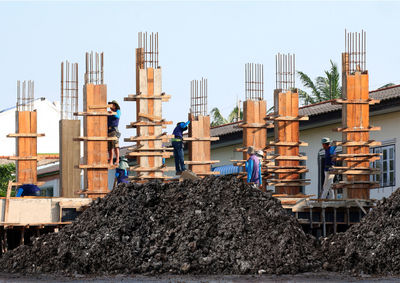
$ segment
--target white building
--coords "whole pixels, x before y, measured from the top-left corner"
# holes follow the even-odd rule
[[[38,153],[59,153],[59,130],[60,110],[60,106],[58,102],[52,102],[44,98],[39,98],[34,100],[33,109],[37,109],[37,132],[46,134],[44,137],[38,137],[37,148]],[[15,145],[15,138],[6,138],[8,134],[16,132],[16,107],[15,106],[0,111],[0,145],[1,143],[0,152],[0,156],[8,156],[15,155],[16,146]]]

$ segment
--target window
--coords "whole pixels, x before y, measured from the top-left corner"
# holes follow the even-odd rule
[[[395,147],[394,144],[380,147],[376,147],[372,149],[372,153],[381,153],[380,160],[373,162],[373,168],[377,168],[381,170],[381,174],[373,175],[373,180],[380,183],[380,187],[388,187],[395,186]]]
[[[41,188],[40,192],[40,196],[48,196],[52,197],[53,195],[53,187],[45,187]]]

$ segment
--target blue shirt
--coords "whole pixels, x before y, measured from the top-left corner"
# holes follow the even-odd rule
[[[37,192],[40,192],[40,188],[35,185],[31,184],[25,184],[19,187],[16,197],[27,196],[37,196]]]
[[[116,114],[115,115],[111,115],[106,118],[108,118],[107,123],[108,127],[118,127],[121,114],[121,112],[118,108],[118,110],[116,110]]]
[[[117,183],[119,184],[120,183],[129,183],[128,173],[126,169],[124,169],[116,168],[116,172],[115,175],[117,179]]]
[[[173,134],[175,137],[176,138],[182,139],[183,137],[183,132],[190,123],[190,121],[185,122],[187,123],[180,122],[182,123],[178,123],[180,124],[176,126],[173,132]]]
[[[256,183],[260,185],[262,185],[261,168],[261,163],[259,159],[256,155],[252,154],[246,163],[245,166],[247,174],[247,182],[251,182]]]
[[[332,159],[332,155],[334,155],[335,154],[336,146],[330,146],[329,148],[325,150],[325,156],[324,171],[329,171],[330,168],[335,165]]]

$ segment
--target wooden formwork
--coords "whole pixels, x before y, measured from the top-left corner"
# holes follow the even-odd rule
[[[356,71],[353,73],[349,73],[348,58],[348,54],[343,52],[342,57],[343,80],[342,99],[338,99],[333,103],[342,104],[342,127],[333,130],[342,133],[342,142],[335,142],[335,144],[343,147],[343,153],[336,155],[338,159],[343,161],[343,167],[334,166],[332,172],[343,175],[343,181],[333,185],[335,189],[344,189],[344,198],[349,199],[369,199],[370,195],[370,189],[378,187],[379,184],[370,180],[370,174],[378,174],[378,170],[371,168],[369,163],[380,159],[379,153],[370,153],[370,147],[380,145],[380,143],[369,139],[369,132],[372,131],[380,130],[380,127],[374,127],[369,125],[369,105],[379,103],[379,100],[374,100],[369,98],[369,80],[367,71],[362,72]]]
[[[267,124],[265,123],[266,111],[266,100],[247,100],[243,102],[243,122],[238,125],[243,128],[243,147],[235,150],[243,152],[243,160],[232,160],[236,166],[245,166],[245,163],[248,158],[247,150],[249,146],[253,146],[255,150],[265,150],[267,143]],[[245,177],[246,173],[241,174],[241,176]]]
[[[268,143],[268,146],[274,148],[274,154],[267,156],[267,160],[273,162],[268,164],[266,172],[269,177],[267,180],[268,185],[275,186],[277,194],[282,194],[295,195],[301,192],[301,187],[309,184],[309,180],[300,178],[300,174],[307,172],[306,166],[299,164],[303,160],[307,160],[307,156],[302,156],[299,151],[299,146],[307,146],[307,144],[299,140],[299,121],[309,119],[305,116],[299,116],[299,98],[297,90],[283,92],[279,90],[275,90],[274,95],[274,104],[275,110],[273,115],[270,115],[265,119],[274,121],[274,130],[275,140]]]
[[[115,137],[108,137],[107,124],[107,116],[114,114],[107,112],[107,86],[103,84],[85,84],[83,92],[83,112],[79,112],[74,114],[83,116],[84,128],[84,136],[74,140],[84,141],[84,164],[79,165],[79,168],[85,170],[84,186],[84,193],[90,198],[103,197],[109,192],[108,187],[108,169],[113,167],[108,164],[108,149],[107,142],[118,139]]]
[[[16,133],[7,135],[7,137],[16,138],[16,156],[9,157],[10,160],[16,160],[16,183],[11,184],[14,186],[19,186],[25,184],[43,185],[43,182],[38,183],[37,178],[37,163],[38,159],[37,152],[37,137],[41,137],[45,134],[37,134],[37,111],[16,111]]]
[[[80,136],[80,120],[72,120],[62,119],[59,124],[60,137],[59,141],[60,149],[60,196],[63,197],[76,197],[76,190],[80,187],[81,179],[80,175],[81,171],[78,167],[80,160],[80,143],[74,140]]]
[[[189,169],[197,175],[200,176],[215,175],[220,173],[218,172],[211,172],[211,164],[218,163],[220,160],[211,160],[211,151],[210,149],[211,141],[215,141],[220,139],[217,137],[210,137],[210,116],[201,116],[203,115],[194,116],[193,114],[189,114],[189,122],[190,120],[188,138],[184,138],[185,141],[188,141],[189,157],[189,161],[185,161],[185,164],[189,165]]]
[[[129,152],[126,157],[132,157],[137,159],[137,166],[129,168],[138,174],[130,178],[143,182],[150,179],[169,179],[163,173],[170,169],[163,165],[163,158],[169,158],[171,155],[171,148],[163,147],[163,142],[168,142],[172,136],[167,134],[162,131],[166,124],[172,124],[172,122],[165,121],[162,117],[162,102],[169,102],[170,96],[162,92],[162,76],[161,68],[144,67],[144,53],[143,48],[136,48],[136,93],[124,98],[124,101],[136,101],[136,122],[132,122],[126,128],[136,128],[137,136],[123,139],[127,142],[135,142],[136,146],[128,148]]]

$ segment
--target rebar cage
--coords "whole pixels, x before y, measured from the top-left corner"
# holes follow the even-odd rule
[[[363,72],[366,71],[366,32],[362,29],[361,33],[353,32],[348,32],[345,29],[345,51],[348,55],[348,60],[347,64],[349,69],[349,73],[353,73],[357,71]]]
[[[208,82],[206,78],[201,78],[201,80],[192,80],[190,83],[190,96],[191,100],[190,109],[190,113],[194,115],[196,117],[200,115],[206,116],[208,113],[207,105],[208,101]]]
[[[67,61],[61,63],[61,119],[75,120],[78,117],[72,114],[75,112],[78,112],[78,68],[78,63],[71,63]]]
[[[89,52],[91,53],[86,52],[86,65],[85,80],[85,84],[103,84],[104,82],[104,74],[103,70],[104,64],[104,59],[103,52],[99,53],[93,53],[93,51]]]
[[[138,35],[138,48],[142,50],[143,67],[146,68],[150,67],[154,68],[158,68],[159,66],[159,57],[158,36],[158,32],[148,34],[147,32],[139,32]]]
[[[246,63],[245,66],[245,96],[246,100],[263,100],[264,96],[264,75],[263,64],[250,63]]]
[[[295,88],[295,54],[282,54],[278,53],[275,57],[276,65],[276,85],[275,89],[278,89],[284,91],[289,91]]]
[[[17,106],[16,104],[17,111],[33,111],[34,105],[34,82],[33,80],[25,81],[22,82],[22,90],[21,87],[21,83],[18,79],[17,84]]]

